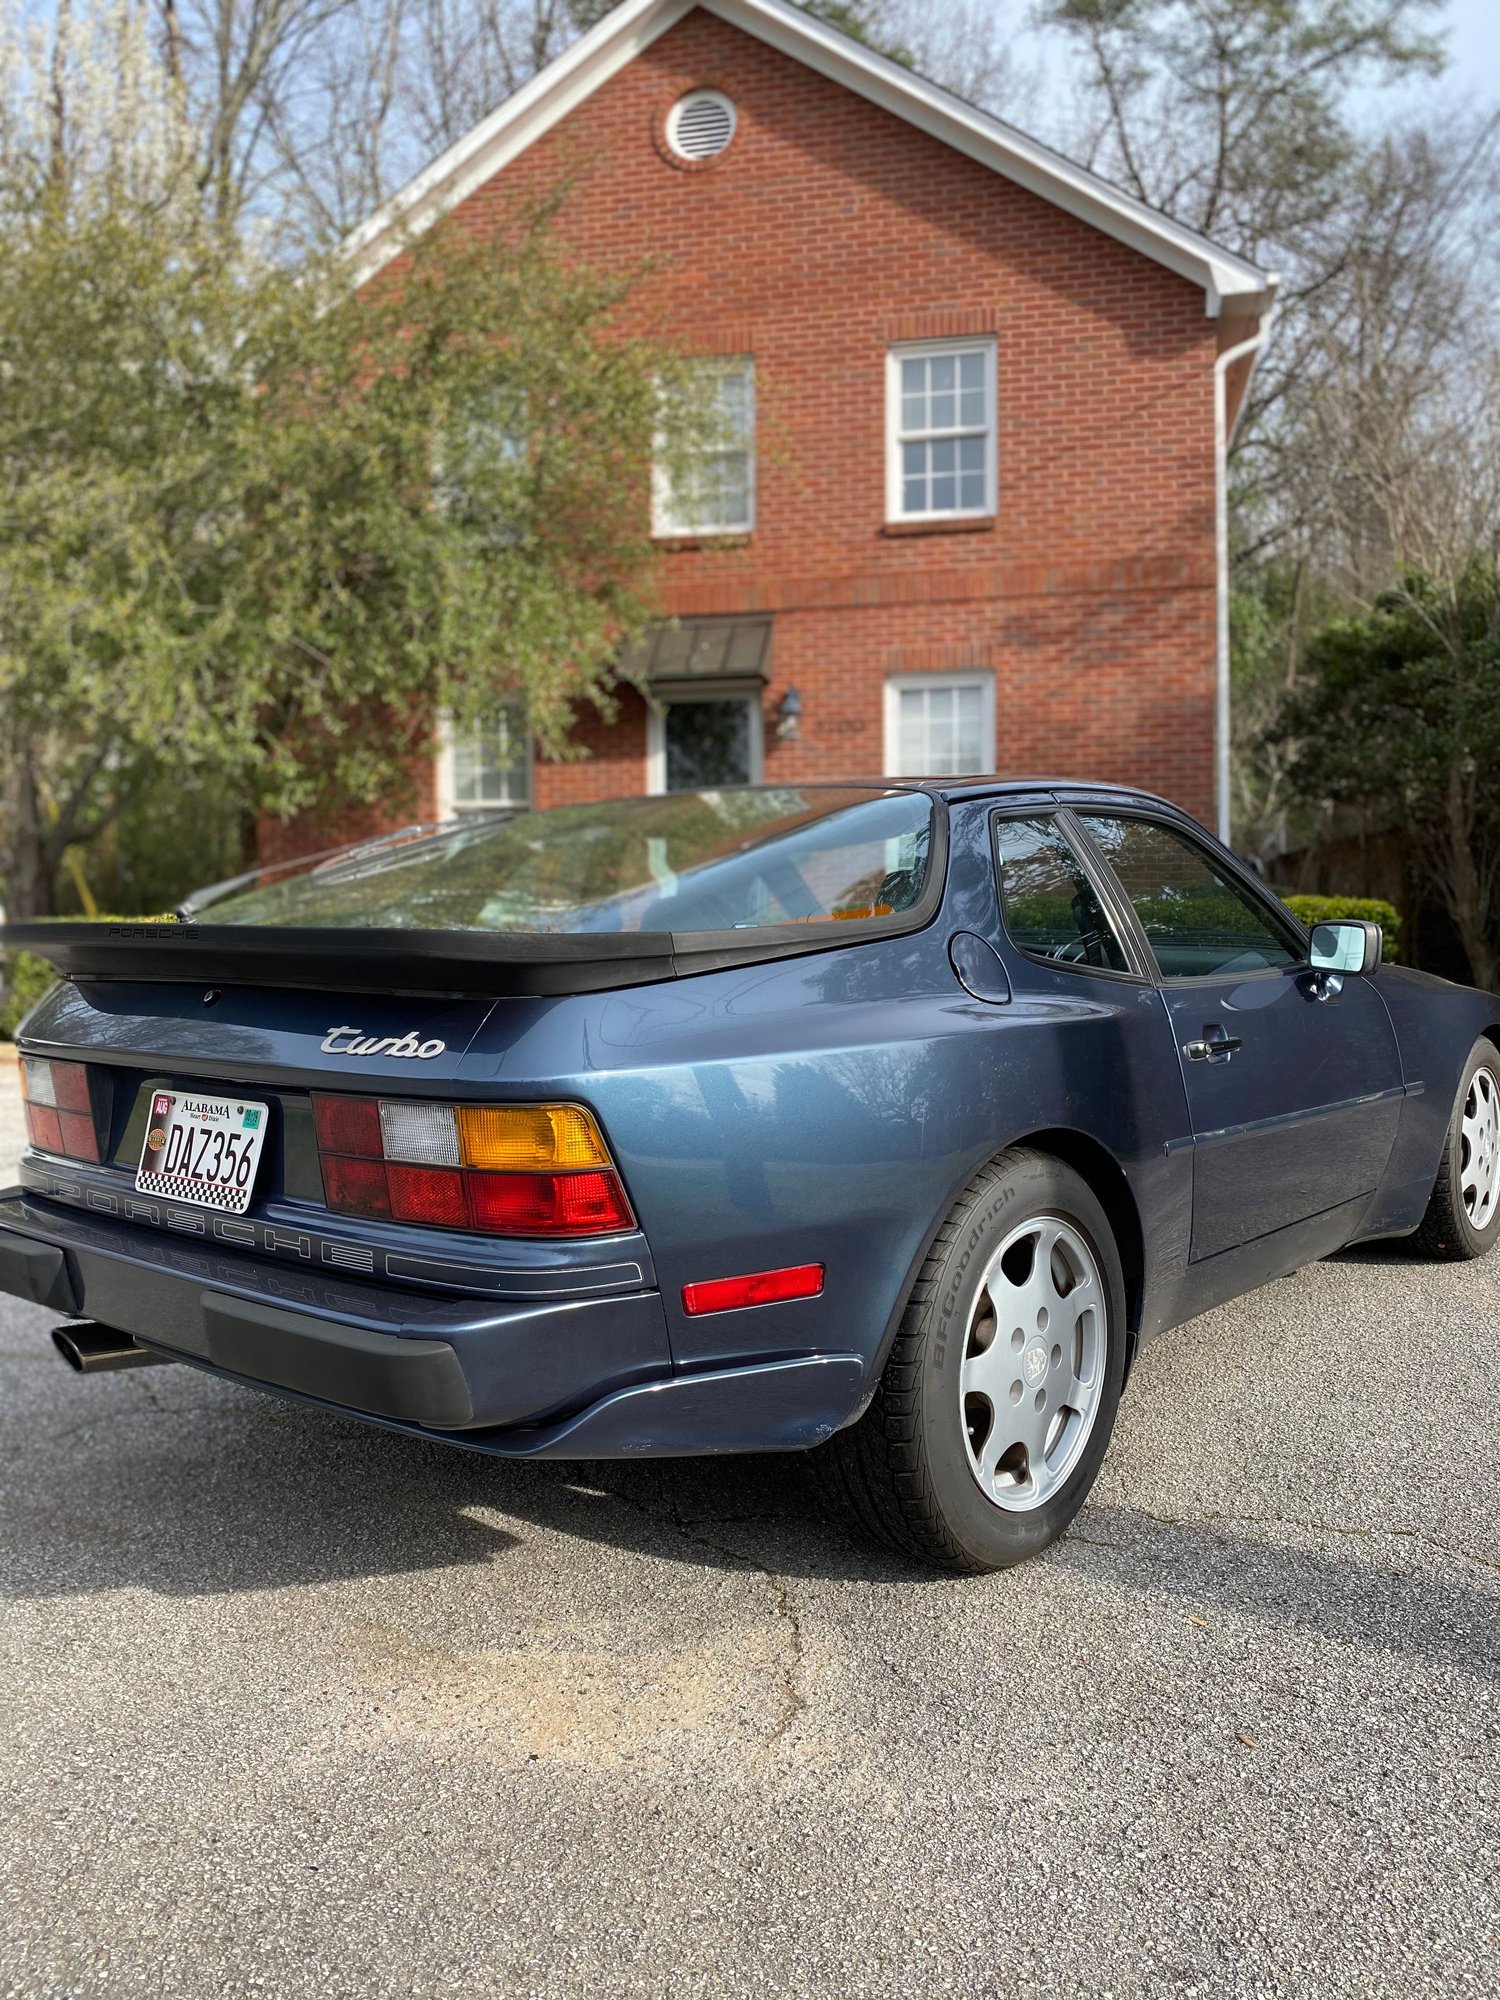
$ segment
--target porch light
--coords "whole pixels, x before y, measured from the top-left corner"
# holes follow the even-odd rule
[[[799,739],[803,705],[802,698],[797,688],[791,687],[785,693],[776,708],[777,724],[777,735],[780,740],[790,741]]]

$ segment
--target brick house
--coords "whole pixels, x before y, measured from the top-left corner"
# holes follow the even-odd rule
[[[504,718],[471,741],[444,743],[423,781],[429,815],[518,801],[543,805],[709,783],[970,771],[1088,776],[1146,786],[1223,825],[1227,716],[1223,455],[1270,313],[1276,281],[1061,157],[778,0],[624,0],[604,22],[429,168],[350,239],[365,277],[397,255],[402,231],[448,218],[481,229],[506,195],[576,182],[557,226],[594,268],[635,268],[648,247],[656,267],[637,299],[653,330],[699,361],[722,418],[722,447],[654,496],[668,618],[630,661],[618,720],[580,719],[587,762],[542,763]],[[263,859],[306,848],[305,829],[266,827]]]

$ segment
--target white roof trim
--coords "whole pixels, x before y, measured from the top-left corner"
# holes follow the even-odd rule
[[[347,238],[344,246],[362,283],[398,253],[404,241],[426,228],[484,184],[692,10],[697,4],[1203,288],[1208,315],[1264,313],[1272,303],[1279,280],[1158,212],[1048,148],[782,0],[624,0],[591,31],[431,164]]]

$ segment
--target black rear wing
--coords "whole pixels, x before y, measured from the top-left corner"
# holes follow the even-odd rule
[[[554,934],[172,923],[22,922],[0,925],[0,948],[34,953],[70,980],[281,987],[324,991],[498,997],[558,997],[668,981],[731,967],[823,952],[920,928],[936,913],[931,907],[909,913],[915,921],[893,924],[889,918],[708,933]]]

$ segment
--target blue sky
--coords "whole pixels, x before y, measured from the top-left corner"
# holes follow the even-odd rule
[[[1450,0],[1448,20],[1455,81],[1466,79],[1471,85],[1489,95],[1500,88],[1500,0]]]

